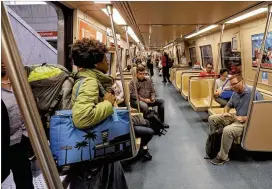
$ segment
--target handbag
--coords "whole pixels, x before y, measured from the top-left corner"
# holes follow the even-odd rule
[[[223,89],[229,80],[227,80],[222,87],[223,92],[222,90],[222,92],[219,97],[223,99],[229,100],[231,97],[233,93],[233,91],[231,90],[224,90]]]
[[[50,147],[54,158],[58,166],[68,165],[85,161],[90,161],[113,162],[133,157],[131,142],[130,123],[129,112],[125,109],[119,110],[114,108],[114,113],[110,116],[98,124],[94,128],[86,129],[79,129],[74,126],[72,119],[72,110],[65,110],[57,111],[55,115],[51,117],[50,124]],[[76,92],[76,98],[78,95],[79,88],[83,80],[82,78]]]

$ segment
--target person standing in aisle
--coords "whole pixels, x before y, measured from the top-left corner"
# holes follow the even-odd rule
[[[149,69],[150,73],[150,77],[152,77],[154,75],[153,66],[151,55],[148,55],[147,60],[147,68]]]
[[[162,67],[163,77],[163,81],[161,82],[168,82],[166,81],[170,82],[169,76],[170,78],[169,71],[169,67],[168,63],[169,59],[168,55],[165,51],[164,54],[162,57]]]

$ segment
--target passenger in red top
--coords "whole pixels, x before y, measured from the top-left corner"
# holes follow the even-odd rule
[[[212,63],[207,63],[206,68],[205,70],[200,73],[200,76],[203,77],[210,77],[215,75],[215,72],[213,71],[213,67]]]

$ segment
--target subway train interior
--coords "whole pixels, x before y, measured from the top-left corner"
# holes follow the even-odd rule
[[[272,2],[268,1],[26,1],[1,1],[1,177],[2,189],[64,189],[206,189],[272,189],[272,29],[271,25]]]

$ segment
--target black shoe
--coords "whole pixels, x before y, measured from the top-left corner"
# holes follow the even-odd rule
[[[152,160],[152,157],[148,150],[149,149],[145,150],[142,150],[142,155],[143,161],[148,161]]]
[[[168,82],[165,80],[161,81],[164,82]]]
[[[163,124],[164,128],[169,128],[169,125],[164,123]]]

